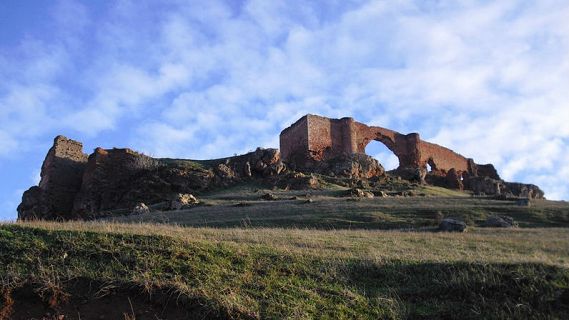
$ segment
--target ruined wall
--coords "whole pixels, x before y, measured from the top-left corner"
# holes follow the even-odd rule
[[[420,141],[419,146],[420,154],[419,165],[425,168],[428,162],[431,165],[432,169],[447,172],[454,168],[458,172],[468,172],[469,167],[468,164],[468,159],[461,155],[449,149],[436,144],[423,141]]]
[[[30,219],[49,216],[54,219],[58,218],[67,219],[71,218],[71,213],[73,206],[75,195],[81,187],[82,178],[86,165],[87,159],[87,155],[83,153],[83,147],[81,143],[67,138],[63,136],[58,136],[54,139],[54,143],[48,152],[41,168],[41,180],[38,187],[31,187],[23,197],[22,203],[18,208],[19,217],[26,217]]]
[[[112,209],[118,206],[127,205],[122,203],[126,192],[130,189],[129,184],[133,182],[133,178],[142,168],[150,166],[153,159],[129,149],[125,148],[117,149],[119,148],[109,149],[97,148],[94,153],[89,156],[87,165],[82,180],[80,191],[75,197],[73,212],[80,214],[91,213]]]
[[[329,159],[343,153],[349,154],[354,153],[356,149],[355,142],[353,135],[355,131],[353,127],[354,123],[353,119],[349,118],[335,119],[330,119],[323,117],[310,115],[306,117],[308,125],[308,144],[309,152],[312,158],[320,161]]]
[[[282,154],[282,160],[293,168],[316,171],[323,166],[329,169],[326,162],[333,159],[343,159],[350,155],[365,154],[365,148],[373,140],[378,141],[386,145],[399,159],[399,166],[396,170],[398,175],[408,180],[415,180],[453,189],[486,190],[496,190],[491,194],[498,194],[504,190],[518,196],[543,197],[543,192],[533,185],[512,184],[502,181],[496,170],[492,164],[477,165],[473,159],[467,158],[445,147],[422,140],[418,133],[403,134],[386,128],[366,125],[355,121],[351,118],[331,119],[314,115],[306,115],[290,127],[284,130],[280,137]],[[516,187],[508,188],[485,188],[485,184],[492,185],[511,185]],[[427,164],[433,170],[427,174]],[[491,184],[480,178],[488,178]]]
[[[124,213],[129,212],[138,203],[156,204],[169,200],[172,195],[180,193],[192,193],[230,185],[245,179],[266,178],[284,173],[287,167],[280,161],[280,154],[278,150],[257,148],[254,152],[239,156],[198,162],[180,159],[155,159],[127,148],[97,149],[88,157],[82,153],[82,144],[58,135],[48,153],[42,166],[40,185],[32,187],[23,194],[22,201],[18,207],[18,219],[23,220],[43,219],[54,220],[90,219],[119,211]]]
[[[291,163],[302,163],[308,156],[307,154],[309,149],[308,144],[308,122],[307,117],[303,117],[280,133],[280,152],[283,158],[289,159]]]
[[[418,133],[404,134],[385,128],[366,125],[355,121],[351,118],[333,119],[312,115],[307,115],[294,125],[284,131],[281,135],[281,148],[285,148],[283,153],[283,160],[299,167],[304,167],[312,161],[320,161],[340,156],[344,154],[365,153],[366,146],[373,140],[381,142],[387,146],[398,158],[400,163],[400,168],[418,168],[425,169],[428,163],[437,171],[444,175],[453,168],[460,175],[464,172],[472,173],[469,159],[447,148],[421,140]],[[292,152],[289,146],[297,141],[303,141],[302,145],[298,144]],[[304,147],[304,140],[308,137],[307,148]]]

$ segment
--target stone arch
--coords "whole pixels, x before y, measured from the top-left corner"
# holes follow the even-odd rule
[[[359,139],[358,146],[358,152],[365,153],[365,149],[371,141],[376,141],[381,143],[387,147],[399,160],[399,164],[398,168],[409,166],[413,164],[416,160],[411,158],[410,155],[415,154],[415,158],[419,157],[417,151],[413,152],[417,148],[413,148],[413,144],[408,141],[414,142],[415,137],[413,134],[409,135],[403,135],[391,130],[380,127],[371,127],[364,125],[359,125],[357,133]],[[409,139],[410,136],[413,139]],[[418,139],[418,134],[416,138]]]
[[[388,148],[386,144],[378,140],[369,140],[364,149],[364,153],[376,159],[383,166],[385,170],[394,170],[399,168],[400,164],[399,159],[392,150]]]

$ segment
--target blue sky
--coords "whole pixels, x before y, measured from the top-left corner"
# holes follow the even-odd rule
[[[449,147],[482,163],[493,162],[505,179],[539,184],[551,199],[569,199],[569,13],[567,0],[521,1],[333,1],[71,1],[2,0],[0,10],[0,219],[15,219],[15,209],[24,190],[38,182],[40,165],[55,135],[62,134],[83,142],[88,153],[96,147],[128,146],[157,157],[213,158],[246,152],[257,147],[278,147],[278,133],[305,113],[313,113],[333,117],[354,116],[357,120],[406,132],[420,132],[423,138]],[[394,158],[378,142],[367,150],[388,167],[395,166]]]

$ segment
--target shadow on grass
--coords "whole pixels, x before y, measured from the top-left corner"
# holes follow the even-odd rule
[[[522,264],[446,263],[406,263],[401,261],[388,264],[381,264],[356,262],[350,266],[349,279],[360,291],[365,292],[371,297],[387,293],[402,302],[401,316],[411,319],[503,319],[517,318],[522,319],[569,318],[569,270],[558,267],[532,263]]]

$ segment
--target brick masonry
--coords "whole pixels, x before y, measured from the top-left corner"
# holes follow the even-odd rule
[[[442,175],[453,169],[460,175],[464,173],[475,175],[477,166],[472,159],[467,158],[445,147],[422,140],[418,133],[404,134],[385,128],[374,126],[370,126],[357,122],[353,118],[332,119],[315,115],[306,115],[282,132],[280,136],[280,145],[283,161],[294,167],[301,168],[308,168],[318,161],[324,161],[344,154],[365,153],[366,146],[373,140],[381,142],[387,146],[398,158],[400,164],[399,168],[417,168],[426,169],[428,163],[432,170]],[[489,165],[491,169],[486,171],[492,171],[493,166]],[[495,178],[499,178],[496,173]]]

